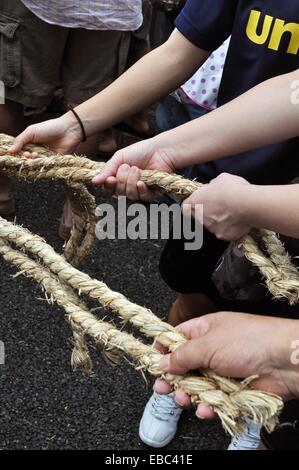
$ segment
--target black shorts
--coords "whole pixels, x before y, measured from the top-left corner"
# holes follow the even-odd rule
[[[222,273],[222,283],[227,283],[229,288],[233,290],[233,295],[230,299],[223,295],[223,291],[215,281],[215,268],[222,264],[223,257],[227,258],[227,250],[229,243],[219,240],[212,234],[203,228],[203,245],[201,249],[192,251],[185,250],[185,238],[177,240],[170,238],[167,242],[160,258],[160,272],[162,277],[171,289],[180,294],[202,293],[211,298],[219,311],[237,311],[262,315],[298,319],[298,305],[290,305],[287,300],[274,299],[265,286],[263,279],[258,269],[253,267],[244,257],[245,265],[236,266],[229,262],[226,267],[230,273]],[[287,249],[292,257],[298,256],[299,252],[298,240],[284,239]],[[249,287],[255,284],[259,291],[259,295],[250,293]],[[237,279],[238,289],[233,289],[232,285]],[[239,291],[243,291],[243,301],[239,297]],[[250,274],[249,279],[245,280],[247,275],[246,271]]]
[[[192,293],[203,293],[209,296],[215,296],[217,291],[211,279],[212,275],[217,264],[228,244],[227,242],[219,240],[205,228],[203,230],[203,245],[201,249],[197,250],[185,250],[186,239],[182,238],[178,240],[171,238],[167,241],[166,245],[162,253],[159,266],[161,275],[164,280],[170,288],[179,293],[187,294]]]
[[[272,450],[299,450],[299,400],[293,400],[286,403],[283,411],[280,418],[280,426],[273,433],[269,434],[263,429],[261,434],[261,438],[264,445],[267,449]]]

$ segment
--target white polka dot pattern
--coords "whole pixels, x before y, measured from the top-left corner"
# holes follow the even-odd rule
[[[182,86],[183,91],[191,101],[203,107],[211,110],[217,107],[218,94],[227,53],[229,45],[230,39],[227,39],[218,50],[212,53],[208,60],[203,65],[195,74],[195,75]]]

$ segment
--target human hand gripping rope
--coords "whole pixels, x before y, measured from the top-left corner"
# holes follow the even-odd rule
[[[132,335],[118,330],[114,326],[95,317],[75,292],[89,296],[121,317],[124,322],[130,322],[146,336],[156,339],[172,352],[187,340],[170,325],[162,321],[148,309],[132,303],[121,294],[112,291],[103,282],[93,279],[77,269],[89,251],[93,241],[96,221],[95,212],[95,201],[85,186],[103,169],[104,163],[93,162],[83,157],[69,156],[58,156],[44,147],[29,145],[25,149],[38,153],[38,159],[25,159],[21,156],[7,155],[13,139],[5,135],[0,135],[0,173],[29,181],[48,180],[61,180],[66,186],[73,208],[75,222],[70,239],[65,248],[63,257],[59,255],[40,237],[32,234],[25,229],[0,218],[0,252],[5,259],[16,266],[21,273],[35,280],[66,312],[74,333],[74,349],[72,357],[72,364],[89,372],[92,366],[85,340],[86,335],[91,336],[97,344],[105,348],[109,357],[115,359],[116,355],[126,354],[135,360],[137,367],[148,370],[153,376],[162,376],[176,388],[180,388],[190,395],[194,404],[204,403],[211,406],[220,418],[225,429],[232,435],[243,431],[242,417],[248,416],[261,423],[271,430],[275,427],[277,416],[282,407],[282,400],[275,395],[251,389],[250,384],[253,378],[249,378],[242,382],[221,377],[210,371],[201,371],[201,376],[190,375],[182,377],[163,373],[159,365],[161,354],[151,347],[144,344]],[[260,269],[268,288],[275,298],[286,298],[293,304],[299,301],[299,276],[296,268],[292,263],[279,238],[272,232],[262,230],[241,238],[240,243],[248,259]],[[168,193],[184,198],[188,197],[202,185],[198,182],[186,180],[179,176],[156,171],[142,171],[141,179],[150,187],[158,187]]]

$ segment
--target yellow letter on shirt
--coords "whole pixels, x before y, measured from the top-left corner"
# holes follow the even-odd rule
[[[246,32],[249,39],[253,42],[260,45],[265,44],[268,38],[273,20],[273,16],[265,15],[265,17],[262,30],[260,34],[257,32],[260,19],[262,13],[253,9],[250,14],[249,20],[247,26]]]
[[[299,25],[296,23],[287,23],[280,19],[276,19],[275,21],[273,30],[269,44],[269,48],[278,51],[282,38],[285,33],[290,33],[291,36],[287,52],[296,55],[299,49]]]

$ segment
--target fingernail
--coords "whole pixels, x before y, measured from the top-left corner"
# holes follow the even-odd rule
[[[201,415],[200,414],[197,410],[196,413],[197,418],[201,419],[199,420],[203,420],[206,418]]]
[[[181,401],[175,398],[175,402],[178,406],[183,408],[184,407],[184,403],[180,402]]]
[[[137,184],[138,189],[141,194],[145,194],[147,191],[146,186],[145,188],[142,181],[138,181]]]
[[[170,366],[170,356],[168,355],[165,356],[164,355],[160,361],[160,365],[161,369],[165,371],[169,370]]]
[[[130,168],[128,164],[124,164],[121,166],[121,170],[125,172],[127,172],[129,169]]]

